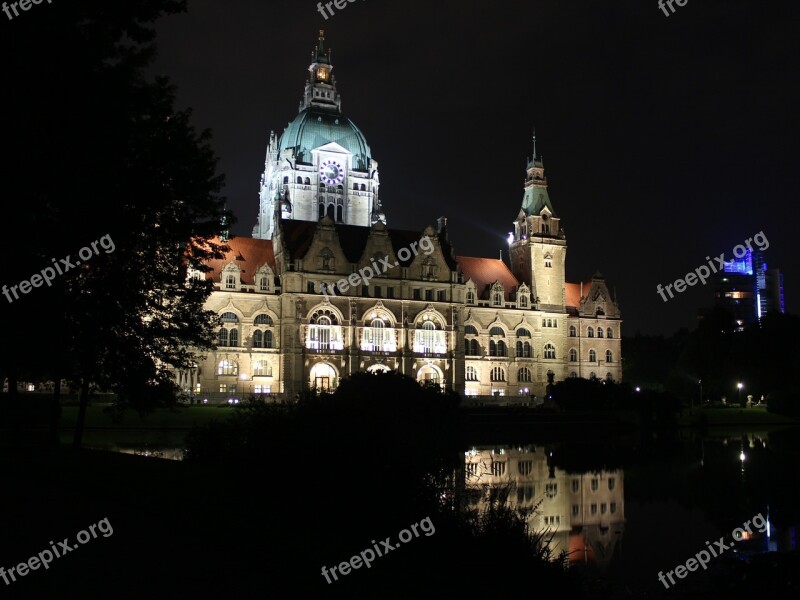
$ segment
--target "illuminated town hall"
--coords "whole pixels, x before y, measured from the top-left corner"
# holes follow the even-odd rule
[[[510,268],[500,259],[454,256],[445,217],[412,231],[392,229],[383,207],[378,165],[362,132],[343,112],[329,53],[322,33],[312,59],[298,114],[279,136],[271,133],[260,188],[258,218],[251,237],[232,237],[225,259],[209,261],[215,288],[205,306],[222,317],[216,349],[202,354],[195,369],[179,374],[183,390],[199,398],[245,398],[255,394],[290,398],[306,388],[332,389],[340,379],[356,371],[396,370],[424,382],[434,383],[485,402],[544,396],[547,385],[569,377],[621,379],[621,321],[619,308],[600,274],[578,283],[565,282],[567,241],[548,189],[543,164],[535,155],[528,164],[521,207],[513,218],[514,230],[509,239]],[[358,273],[381,264],[390,266],[372,279],[360,279]]]

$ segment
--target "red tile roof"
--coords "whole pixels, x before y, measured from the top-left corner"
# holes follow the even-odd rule
[[[472,280],[476,287],[476,294],[479,299],[488,298],[488,287],[496,281],[502,283],[504,287],[505,299],[510,301],[511,295],[519,285],[518,281],[503,261],[498,259],[467,257],[460,257],[455,258],[464,275],[464,281]]]
[[[241,269],[241,283],[247,285],[256,285],[254,276],[257,270],[266,263],[275,273],[275,260],[272,241],[245,237],[235,237],[224,243],[231,248],[222,259],[211,259],[205,263],[213,269],[206,273],[206,278],[219,282],[222,269],[232,261]],[[214,238],[213,242],[223,244],[218,238]]]
[[[593,280],[591,280],[581,283],[565,283],[565,303],[567,307],[580,308],[581,292],[581,284],[583,287],[583,296],[587,295]]]

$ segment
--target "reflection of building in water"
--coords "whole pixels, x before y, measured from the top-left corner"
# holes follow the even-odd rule
[[[505,499],[510,507],[529,511],[527,518],[531,532],[536,532],[548,529],[553,533],[552,546],[556,553],[565,550],[569,552],[571,563],[591,563],[602,567],[608,564],[624,529],[624,508],[623,471],[617,470],[571,474],[549,465],[544,447],[525,446],[515,448],[473,449],[465,453],[465,485],[469,508],[484,509],[490,500]]]

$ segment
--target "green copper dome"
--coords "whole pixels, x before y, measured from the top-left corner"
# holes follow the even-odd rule
[[[310,107],[301,111],[295,119],[289,124],[280,138],[279,151],[290,149],[294,151],[297,162],[311,164],[313,160],[311,150],[332,142],[339,144],[353,154],[353,168],[360,171],[368,171],[371,152],[363,134],[353,122],[339,113],[314,107]]]

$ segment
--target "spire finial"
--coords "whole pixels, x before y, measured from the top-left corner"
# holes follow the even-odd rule
[[[537,155],[536,150],[536,130],[534,126],[533,131],[532,137],[533,147],[533,162],[535,163]]]

